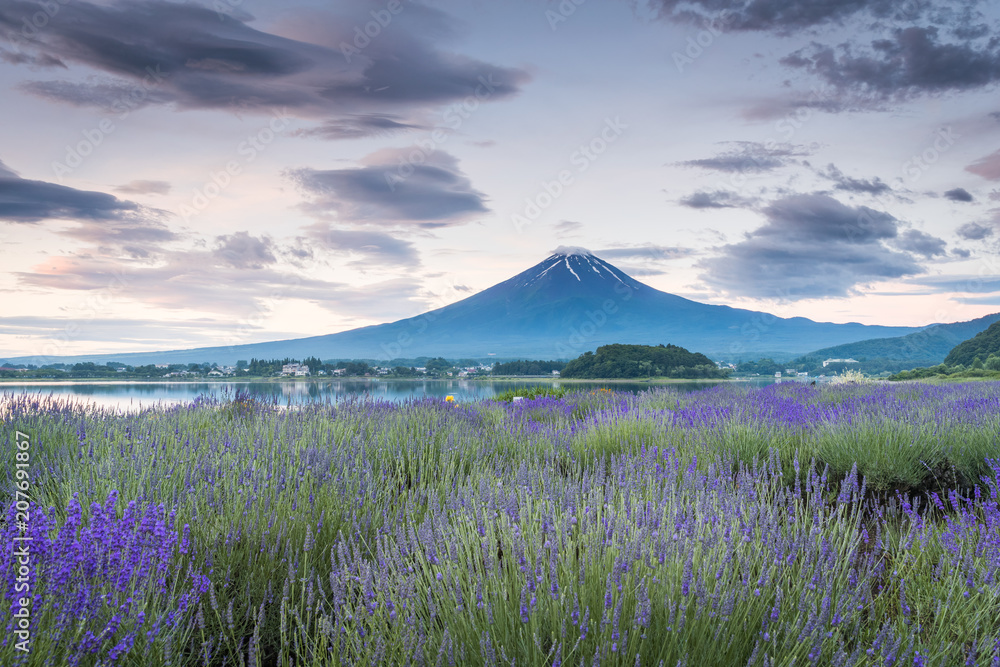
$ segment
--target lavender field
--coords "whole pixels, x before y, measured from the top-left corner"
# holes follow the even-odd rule
[[[456,405],[430,399],[400,404],[360,401],[285,409],[245,397],[123,414],[24,396],[6,396],[2,402],[5,452],[3,540],[9,546],[30,535],[31,564],[26,577],[13,547],[4,549],[2,665],[726,665],[1000,665],[1000,382],[959,385],[724,386],[683,395],[665,388],[638,395],[601,391],[507,403],[490,401]],[[19,487],[33,498],[25,527],[14,499]],[[16,476],[13,451],[29,451],[26,479]],[[32,643],[27,654],[15,646],[25,618]]]

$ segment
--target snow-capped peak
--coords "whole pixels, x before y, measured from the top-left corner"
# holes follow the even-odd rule
[[[552,251],[554,255],[570,257],[571,256],[581,256],[586,257],[593,256],[593,253],[586,248],[574,246],[561,246]]]

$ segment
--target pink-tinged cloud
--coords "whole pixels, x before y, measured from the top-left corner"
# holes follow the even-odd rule
[[[986,156],[967,166],[965,170],[989,180],[995,181],[1000,180],[1000,149],[991,154]]]

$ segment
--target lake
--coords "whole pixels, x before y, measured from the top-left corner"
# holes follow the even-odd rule
[[[493,381],[445,380],[424,380],[358,379],[273,382],[95,382],[89,381],[67,382],[33,382],[0,384],[0,394],[27,394],[58,397],[100,406],[126,410],[133,410],[157,404],[172,404],[189,402],[203,395],[230,398],[240,391],[283,404],[299,404],[309,402],[338,402],[354,396],[369,396],[382,400],[397,402],[429,396],[442,399],[452,394],[456,401],[463,402],[486,399],[515,388],[538,386],[588,389],[607,388],[620,391],[637,392],[648,390],[652,385],[644,383],[571,383],[554,380]],[[666,385],[680,391],[693,391],[714,386],[719,382],[680,382]],[[774,378],[760,378],[755,384],[774,383]]]

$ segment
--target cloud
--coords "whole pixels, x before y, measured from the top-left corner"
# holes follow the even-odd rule
[[[89,312],[82,312],[80,317],[7,316],[0,320],[0,336],[38,337],[64,340],[69,336],[75,341],[122,343],[123,339],[133,343],[160,342],[176,347],[179,340],[200,340],[200,335],[224,332],[232,327],[232,322],[224,319],[203,318],[190,320],[136,319],[130,318],[112,319],[91,317]],[[247,329],[261,330],[260,326],[248,324]]]
[[[889,214],[862,206],[850,208],[825,194],[800,194],[786,197],[773,203],[762,211],[768,222],[746,235],[742,241],[721,247],[717,256],[703,260],[698,264],[703,271],[700,277],[710,287],[732,295],[759,298],[804,299],[848,296],[857,293],[859,288],[872,283],[921,273],[924,269],[910,253],[890,248],[887,242],[895,242],[933,252],[932,244],[918,236],[905,236],[899,241],[899,221]]]
[[[419,254],[412,243],[377,231],[335,229],[323,223],[309,229],[308,238],[322,251],[351,256],[358,258],[349,265],[360,270],[375,268],[417,268],[420,264]]]
[[[861,14],[878,19],[913,19],[924,7],[924,3],[900,3],[890,0],[770,0],[653,0],[651,4],[659,18],[706,27],[725,32],[764,32],[786,35],[828,24],[842,24],[848,19]]]
[[[829,164],[824,172],[822,169],[817,172],[819,175],[835,183],[835,189],[855,193],[877,195],[892,191],[892,188],[878,177],[871,179],[858,179],[847,176],[833,164]]]
[[[750,198],[746,198],[729,191],[719,190],[713,191],[699,191],[692,194],[679,200],[678,203],[684,206],[696,209],[709,209],[747,207],[752,206],[756,200]]]
[[[558,238],[564,238],[576,236],[581,232],[584,226],[583,223],[567,220],[562,220],[552,226]]]
[[[898,235],[890,244],[901,250],[920,255],[928,259],[937,256],[941,256],[946,254],[946,241],[915,229],[909,229]]]
[[[980,176],[985,179],[995,181],[1000,180],[1000,149],[991,154],[980,159],[966,167],[966,171],[973,173]]]
[[[24,21],[47,7],[43,1],[9,0],[0,9],[0,37],[16,42],[26,56],[15,60],[37,64],[40,58],[64,65],[81,65],[105,76],[86,83],[59,81],[34,81],[24,85],[30,92],[63,103],[124,111],[151,104],[169,104],[178,109],[216,109],[265,113],[282,108],[301,118],[325,120],[314,136],[347,138],[400,129],[411,124],[407,119],[478,94],[480,100],[505,98],[517,93],[530,77],[524,70],[495,65],[442,50],[442,44],[460,34],[451,18],[439,10],[408,2],[370,37],[363,33],[373,20],[370,2],[347,0],[326,11],[302,10],[298,24],[288,24],[270,32],[250,27],[250,14],[227,14],[192,3],[126,0],[102,4],[79,1],[61,4],[44,29],[27,41],[19,35]]]
[[[296,136],[325,138],[326,139],[354,139],[387,136],[403,132],[420,129],[424,126],[404,121],[398,117],[382,114],[360,114],[345,118],[327,121],[318,127],[295,131]]]
[[[994,276],[970,275],[926,276],[907,280],[908,283],[926,287],[937,293],[985,293],[1000,292],[1000,277]]]
[[[939,28],[913,26],[894,31],[889,37],[873,40],[866,48],[846,43],[835,47],[816,43],[781,59],[782,64],[814,74],[840,91],[869,94],[879,99],[905,99],[926,93],[933,94],[982,88],[1000,81],[1000,49],[993,39],[982,45],[971,42],[947,43],[939,41]]]
[[[170,193],[172,185],[169,182],[157,180],[135,180],[126,184],[116,187],[115,191],[125,194],[137,195],[146,194],[150,194],[165,195]]]
[[[22,178],[0,161],[0,220],[21,223],[36,223],[46,219],[92,220],[97,221],[122,220],[140,212],[140,206],[133,202],[122,200],[106,193],[79,190],[58,184]]]
[[[655,261],[668,261],[688,257],[695,252],[691,249],[682,247],[657,245],[649,243],[633,246],[622,246],[595,251],[595,254],[603,259],[613,260],[624,259]]]
[[[308,212],[321,217],[333,214],[339,222],[362,225],[400,225],[433,228],[462,224],[474,217],[488,212],[485,195],[475,189],[459,167],[457,158],[443,151],[436,151],[429,154],[419,151],[420,160],[412,160],[413,149],[384,149],[365,157],[360,168],[331,170],[297,169],[288,174],[312,199],[302,207]]]
[[[944,192],[943,196],[951,201],[962,202],[971,202],[975,199],[966,189],[958,187]]]
[[[201,251],[180,251],[164,253],[156,264],[91,256],[53,257],[34,267],[32,271],[13,274],[22,286],[56,290],[104,293],[113,286],[112,299],[135,301],[154,307],[182,311],[194,311],[233,317],[232,330],[235,337],[246,321],[255,321],[277,301],[302,300],[314,303],[348,320],[353,318],[398,319],[400,314],[414,312],[419,304],[419,284],[411,279],[395,279],[359,286],[327,281],[280,270],[265,258],[240,262],[219,253],[218,249]]]
[[[992,295],[976,297],[963,297],[953,298],[956,302],[967,305],[977,305],[1000,306],[1000,292]]]
[[[266,265],[275,264],[277,259],[273,252],[274,242],[269,236],[255,237],[243,230],[230,235],[224,235],[216,237],[217,245],[212,254],[215,258],[227,266],[239,269],[261,269]]]
[[[725,172],[759,172],[770,171],[794,162],[793,158],[811,155],[811,151],[805,147],[788,144],[766,144],[755,142],[726,142],[735,145],[733,149],[710,158],[697,159],[680,162],[682,166],[694,167]]]
[[[968,241],[977,241],[985,239],[993,235],[994,231],[992,227],[973,222],[969,222],[961,226],[956,230],[956,234],[961,238]]]
[[[91,243],[104,253],[123,252],[133,257],[147,257],[154,248],[177,238],[177,234],[170,230],[161,220],[167,214],[160,210],[143,207],[133,202],[119,199],[107,193],[80,190],[49,182],[24,179],[0,161],[0,221],[27,224],[36,224],[45,220],[68,220],[74,222],[74,226],[58,231],[60,235]]]

